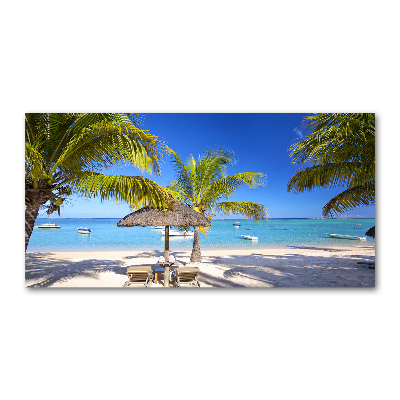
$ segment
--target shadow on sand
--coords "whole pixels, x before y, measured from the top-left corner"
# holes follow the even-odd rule
[[[207,286],[218,287],[352,287],[375,287],[375,270],[356,262],[375,262],[375,256],[360,255],[348,253],[344,256],[338,253],[344,250],[291,246],[295,249],[318,250],[328,252],[327,257],[323,257],[319,255],[292,253],[267,255],[259,253],[255,249],[252,254],[244,255],[203,256],[204,268],[200,265],[200,274],[199,281]],[[100,272],[111,272],[125,276],[129,261],[138,258],[149,258],[149,264],[156,266],[155,259],[163,255],[163,251],[156,250],[137,253],[133,256],[126,256],[116,260],[88,259],[77,260],[54,258],[52,253],[26,253],[25,278],[27,287],[47,287],[74,277],[81,276],[97,279]],[[179,266],[189,263],[188,251],[172,251]],[[219,273],[215,275],[207,272],[212,264]]]
[[[119,260],[85,259],[81,261],[76,261],[69,259],[52,258],[53,253],[40,252],[40,253],[26,253],[25,272],[26,287],[48,287],[58,282],[61,282],[74,277],[79,276],[89,277],[98,279],[98,273],[103,272],[112,272],[126,276],[126,266]],[[32,284],[28,283],[31,281],[36,282]]]
[[[320,248],[291,246],[295,249],[317,250],[328,252],[327,256],[293,253],[267,255],[256,252],[249,255],[211,256],[203,257],[203,262],[212,264],[221,269],[223,278],[216,277],[201,271],[199,281],[215,287],[312,287],[316,288],[335,287],[375,287],[375,271],[364,264],[357,264],[361,262],[375,262],[374,256],[352,254],[340,255],[343,249]],[[185,253],[174,252],[174,256],[178,259]],[[235,278],[245,278],[246,284],[241,283],[239,279],[235,282]],[[357,248],[357,250],[371,250],[371,246],[364,249]]]

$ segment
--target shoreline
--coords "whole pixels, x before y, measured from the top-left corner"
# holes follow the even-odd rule
[[[255,246],[251,247],[254,243],[249,242],[247,247],[242,246],[238,247],[227,247],[225,251],[247,251],[270,250],[272,251],[285,249],[285,250],[310,248],[318,250],[331,249],[340,249],[344,250],[353,249],[359,250],[366,249],[375,249],[375,241],[364,241],[358,242],[358,241],[352,245],[344,243],[342,244],[338,243],[334,245],[330,244],[320,244],[306,243],[297,245],[295,244],[291,245],[289,244],[278,246],[280,245],[262,246]],[[98,248],[82,249],[60,250],[27,250],[25,254],[32,253],[90,253],[113,252],[133,252],[148,251],[163,252],[163,245],[158,248],[146,248],[142,247],[127,249],[126,248],[120,249],[110,249]],[[184,248],[170,248],[170,252],[191,252],[192,248],[191,246]],[[221,248],[216,246],[217,247],[209,247],[201,248],[201,252],[222,251]],[[347,241],[340,239],[332,239],[339,241]]]
[[[295,249],[302,250],[306,249],[325,250],[339,250],[348,251],[375,250],[375,243],[368,243],[364,242],[353,246],[342,244],[344,245],[321,245],[317,244],[291,245],[286,245],[269,247],[265,246],[261,247],[231,247],[223,249],[215,247],[216,248],[201,248],[201,253],[218,252],[227,252],[231,251],[238,252],[263,251],[272,251],[272,252],[284,250],[291,250]],[[56,254],[63,253],[67,254],[72,253],[129,253],[150,252],[163,253],[165,248],[161,247],[159,248],[143,248],[121,249],[106,249],[102,248],[67,250],[27,250],[24,254],[41,253],[54,253]],[[170,253],[178,252],[191,253],[192,247],[188,248],[170,248]],[[248,246],[251,246],[251,241]]]
[[[202,263],[190,263],[190,250],[171,250],[177,261],[177,265],[199,266],[201,287],[375,287],[375,270],[357,262],[375,262],[375,246],[332,246],[320,248],[313,246],[297,246],[281,248],[223,249],[202,249]],[[127,267],[137,265],[155,265],[159,256],[163,254],[163,249],[151,250],[138,250],[39,252],[26,252],[25,260],[26,287],[74,287],[89,288],[93,287],[114,288],[122,287],[127,280],[126,271]],[[162,287],[160,283],[150,288]]]

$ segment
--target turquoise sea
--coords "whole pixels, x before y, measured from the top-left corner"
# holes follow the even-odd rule
[[[357,247],[374,244],[374,239],[367,237],[366,241],[347,240],[327,238],[325,233],[335,233],[365,237],[365,232],[371,227],[375,225],[375,219],[271,219],[267,221],[256,222],[252,220],[239,219],[235,220],[213,220],[211,230],[207,236],[200,234],[200,244],[202,249],[208,249],[217,248],[221,249],[295,247],[307,247],[352,246]],[[107,219],[97,218],[92,219],[44,218],[37,218],[35,225],[51,222],[55,222],[61,229],[42,230],[34,228],[27,251],[71,251],[126,250],[162,250],[164,246],[164,238],[158,230],[154,230],[149,227],[117,227],[118,218]],[[188,250],[192,248],[193,237],[170,237],[170,250]],[[87,227],[93,231],[89,236],[76,233],[78,227]],[[259,237],[257,242],[242,239],[240,235],[249,235]],[[241,222],[241,226],[237,228],[232,227],[235,221]]]

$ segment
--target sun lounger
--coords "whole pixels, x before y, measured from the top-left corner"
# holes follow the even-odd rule
[[[129,267],[127,268],[128,282],[124,285],[127,286],[133,285],[136,286],[143,286],[147,287],[151,285],[153,277],[152,267],[150,266],[137,266],[133,267]]]
[[[198,280],[198,276],[200,271],[199,268],[195,267],[179,267],[174,270],[174,286],[176,287],[187,286],[196,286],[200,287],[200,284]]]

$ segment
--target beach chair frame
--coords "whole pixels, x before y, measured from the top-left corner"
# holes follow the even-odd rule
[[[198,276],[200,271],[199,268],[195,267],[179,267],[174,270],[174,287],[191,286],[200,287],[200,283],[198,280]]]
[[[127,268],[128,281],[125,283],[124,287],[131,286],[142,286],[147,287],[151,286],[153,278],[152,266],[138,266],[136,267],[131,267]]]

